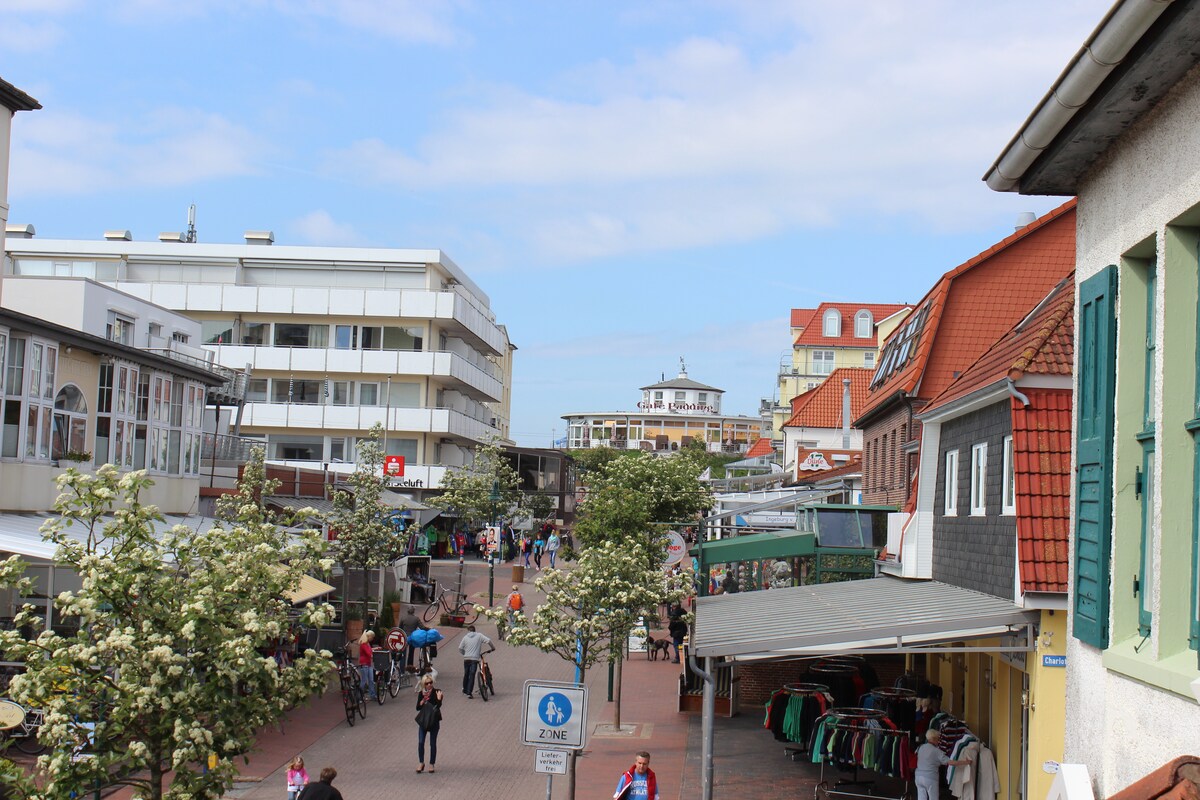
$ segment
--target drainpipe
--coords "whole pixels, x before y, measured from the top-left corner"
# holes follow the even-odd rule
[[[707,671],[701,670],[697,663],[694,652],[689,646],[688,665],[692,672],[701,678],[704,682],[702,702],[702,751],[701,800],[713,800],[713,757],[715,710],[715,680],[712,674],[712,657],[705,657],[705,666]],[[694,638],[694,625],[692,635],[690,639]]]
[[[1011,379],[1006,379],[1007,388],[1010,396],[1019,401],[1026,407],[1030,406],[1030,401],[1027,396],[1026,396],[1017,390],[1014,383]]]

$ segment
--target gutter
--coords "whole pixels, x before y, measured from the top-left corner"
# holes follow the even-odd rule
[[[983,177],[990,189],[1002,192],[1019,191],[1021,182],[1027,171],[1064,130],[1079,110],[1091,100],[1094,93],[1126,57],[1146,32],[1167,9],[1173,0],[1119,0],[1085,43]]]

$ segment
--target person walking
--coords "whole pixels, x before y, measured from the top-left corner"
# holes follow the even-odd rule
[[[427,628],[415,611],[415,606],[408,605],[396,625],[404,632],[406,640],[406,667],[412,667],[414,662],[416,649],[412,643],[412,636],[415,630]]]
[[[359,671],[361,688],[372,700],[376,699],[374,675],[374,652],[372,643],[375,637],[374,631],[367,629],[359,639],[358,669]]]
[[[343,800],[341,792],[331,786],[337,775],[336,769],[330,766],[322,769],[317,783],[308,783],[300,793],[297,800]]]
[[[425,742],[429,738],[429,773],[436,773],[437,739],[440,728],[442,702],[444,697],[443,692],[435,687],[433,675],[425,674],[421,679],[416,706],[417,711],[419,767],[414,772],[421,773],[425,772]]]
[[[656,783],[656,777],[653,771],[649,769],[650,754],[644,750],[636,754],[634,765],[621,776],[613,796],[614,800],[661,800]]]
[[[514,628],[517,615],[524,614],[524,599],[519,586],[513,585],[512,590],[506,598],[505,605],[507,620],[507,628]],[[502,641],[504,636],[500,636]]]
[[[549,558],[549,567],[552,569],[556,568],[556,559],[557,553],[561,545],[561,541],[556,530],[552,528],[546,542],[546,552]]]
[[[526,569],[530,568],[530,559],[532,552],[532,546],[531,541],[528,535],[523,533],[520,538],[518,548],[523,557],[523,565]]]
[[[539,529],[534,540],[533,545],[534,558],[538,572],[542,569],[542,558],[545,548],[545,535],[543,530]]]
[[[476,631],[475,625],[469,625],[467,633],[460,642],[458,649],[464,660],[463,693],[469,699],[473,699],[475,682],[483,655],[496,650],[489,637]],[[486,702],[488,698],[485,694],[481,692],[482,699]]]
[[[685,618],[685,613],[678,602],[672,604],[668,612],[668,631],[672,639],[674,663],[680,663],[681,649],[689,629]]]
[[[304,762],[302,757],[297,754],[289,764],[286,777],[288,796],[288,800],[297,800],[297,798],[309,782],[309,777],[304,767]]]

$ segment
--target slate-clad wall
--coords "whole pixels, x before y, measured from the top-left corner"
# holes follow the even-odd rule
[[[1007,599],[1014,599],[1015,572],[1016,524],[1014,515],[1001,516],[1003,455],[1003,439],[1011,434],[1011,416],[1007,398],[1003,401],[942,424],[934,510],[933,551],[933,579]],[[971,453],[973,445],[987,442],[986,516],[970,516]],[[958,516],[945,516],[945,477],[946,453],[958,449]]]

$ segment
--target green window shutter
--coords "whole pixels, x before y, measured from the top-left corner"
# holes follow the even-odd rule
[[[1074,557],[1073,636],[1102,649],[1108,645],[1110,564],[1112,532],[1112,484],[1116,349],[1116,266],[1109,266],[1080,284],[1079,321],[1076,342],[1078,384],[1076,400],[1076,450],[1077,454]]]

